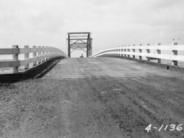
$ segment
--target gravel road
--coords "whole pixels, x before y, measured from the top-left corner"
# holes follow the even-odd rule
[[[9,85],[4,85],[0,86],[0,137],[5,138],[184,138],[184,130],[180,130],[177,126],[184,123],[184,73],[166,70],[158,67],[118,58],[79,58],[77,59],[64,59],[53,69],[41,79],[25,81]],[[153,124],[150,132],[146,132],[145,129],[149,124]]]

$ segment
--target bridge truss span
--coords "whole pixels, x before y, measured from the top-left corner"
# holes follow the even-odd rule
[[[68,39],[67,37],[68,45],[68,57],[71,57],[71,54],[73,50],[81,50],[86,52],[86,56],[88,57],[92,55],[92,42],[91,33],[89,32],[71,32],[69,33],[68,34]]]

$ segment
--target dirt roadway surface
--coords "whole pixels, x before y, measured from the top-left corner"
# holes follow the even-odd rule
[[[150,123],[155,127],[161,128],[161,125],[178,124],[184,123],[184,74],[177,72],[165,70],[160,68],[127,60],[111,58],[93,58],[89,59],[69,59],[63,60],[50,72],[42,79],[17,83],[0,87],[0,137],[7,138],[184,138],[184,130],[180,131],[174,131],[170,132],[171,128],[169,127],[164,131],[165,126],[160,131],[153,128],[148,134],[144,129]]]

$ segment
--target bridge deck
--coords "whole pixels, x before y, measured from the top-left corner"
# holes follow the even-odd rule
[[[16,106],[16,108],[24,110],[24,112],[17,110],[21,112],[20,119],[20,126],[17,131],[6,133],[10,136],[15,135],[20,137],[35,138],[33,137],[42,138],[61,138],[118,138],[127,137],[140,138],[144,137],[149,138],[169,137],[173,138],[174,137],[178,138],[182,137],[184,131],[180,132],[172,132],[161,130],[161,132],[152,129],[150,133],[145,133],[144,128],[150,123],[159,128],[162,124],[166,125],[172,123],[176,124],[180,123],[184,123],[184,84],[184,75],[181,73],[162,69],[158,67],[137,63],[139,62],[113,58],[89,58],[87,59],[67,59],[63,60],[50,72],[44,77],[35,81],[29,81],[18,83],[11,87],[15,89],[7,89],[11,95],[15,90],[20,91],[17,96],[11,97],[17,105],[24,105],[24,107],[20,106]],[[12,116],[16,113],[10,112]],[[6,107],[11,107],[9,103]]]

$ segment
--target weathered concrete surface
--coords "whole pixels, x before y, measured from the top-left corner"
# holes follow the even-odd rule
[[[145,132],[145,127],[150,123],[157,127],[164,125],[184,123],[184,76],[182,73],[166,70],[156,67],[132,61],[115,58],[90,58],[88,59],[67,59],[63,60],[50,72],[42,79],[18,83],[7,87],[1,87],[1,90],[5,90],[9,92],[8,101],[0,98],[1,106],[6,110],[2,112],[3,116],[0,114],[1,133],[2,137],[15,138],[102,138],[163,138],[180,138],[184,137],[184,131],[179,132],[175,131],[171,132],[162,130],[160,131],[152,129],[150,133]],[[13,116],[18,121],[12,121]],[[5,92],[3,96],[7,97]]]

